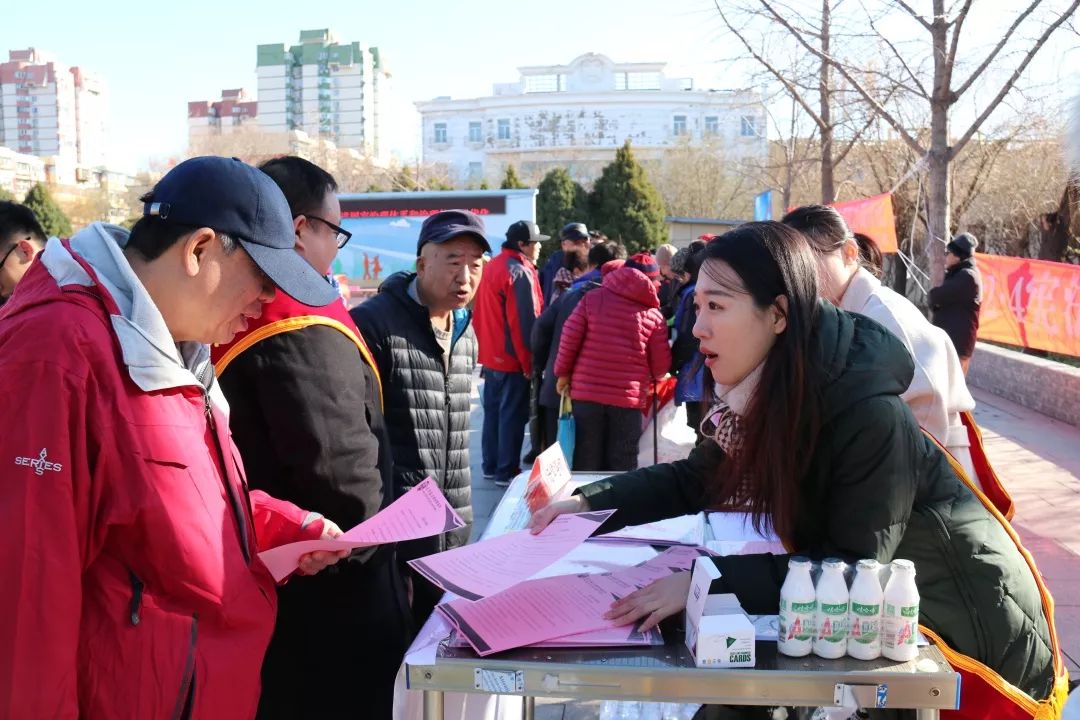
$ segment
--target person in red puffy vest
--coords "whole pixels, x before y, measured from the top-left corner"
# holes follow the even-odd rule
[[[638,446],[652,382],[665,376],[671,364],[666,325],[660,310],[655,283],[646,273],[660,274],[650,255],[644,253],[633,257],[622,267],[606,273],[600,289],[586,295],[565,324],[554,367],[560,394],[569,391],[576,427],[573,470],[631,470],[637,467]]]

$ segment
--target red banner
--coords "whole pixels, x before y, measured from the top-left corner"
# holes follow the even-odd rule
[[[1069,264],[1004,256],[977,254],[977,264],[982,277],[983,291],[978,338],[1076,356],[1080,356],[1080,266]]]
[[[895,218],[890,193],[856,200],[835,203],[831,206],[841,214],[852,231],[862,233],[868,236],[875,242],[882,253],[895,253],[899,250],[895,228]]]

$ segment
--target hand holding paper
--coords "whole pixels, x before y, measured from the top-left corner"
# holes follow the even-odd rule
[[[525,496],[530,511],[534,513],[548,505],[571,479],[571,473],[560,445],[556,442],[537,456],[533,464],[527,486]]]
[[[555,562],[577,547],[613,514],[613,510],[560,516],[537,536],[525,530],[509,533],[408,562],[414,569],[440,588],[470,600],[476,600],[506,589],[526,579]]]
[[[319,551],[340,551],[432,536],[462,527],[466,524],[449,505],[433,479],[427,478],[377,514],[336,538],[305,541],[287,544],[259,553],[259,557],[270,571],[276,581],[280,581],[296,570],[302,556]]]

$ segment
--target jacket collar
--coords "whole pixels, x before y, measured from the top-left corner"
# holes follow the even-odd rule
[[[864,268],[859,268],[849,283],[840,302],[840,308],[849,312],[862,312],[869,300],[881,287],[881,282]]]
[[[174,341],[159,310],[129,264],[122,251],[129,233],[118,226],[94,223],[67,241],[49,240],[41,257],[42,263],[59,286],[78,285],[94,289],[104,303],[121,349],[123,361],[133,382],[143,391],[152,392],[181,387],[200,386],[208,390],[214,403],[224,408],[228,406],[214,380],[208,347],[200,343]]]

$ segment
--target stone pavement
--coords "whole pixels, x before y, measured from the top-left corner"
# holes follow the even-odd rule
[[[974,415],[983,432],[986,450],[991,462],[1015,501],[1016,511],[1013,523],[1025,546],[1033,555],[1055,600],[1057,627],[1071,677],[1080,680],[1080,428],[1049,418],[985,391],[972,388],[978,406]],[[474,538],[481,532],[504,491],[483,478],[480,468],[482,413],[477,395],[473,403],[470,443],[473,482]],[[537,720],[590,720],[599,717],[599,703],[569,703],[540,699],[537,708]]]

